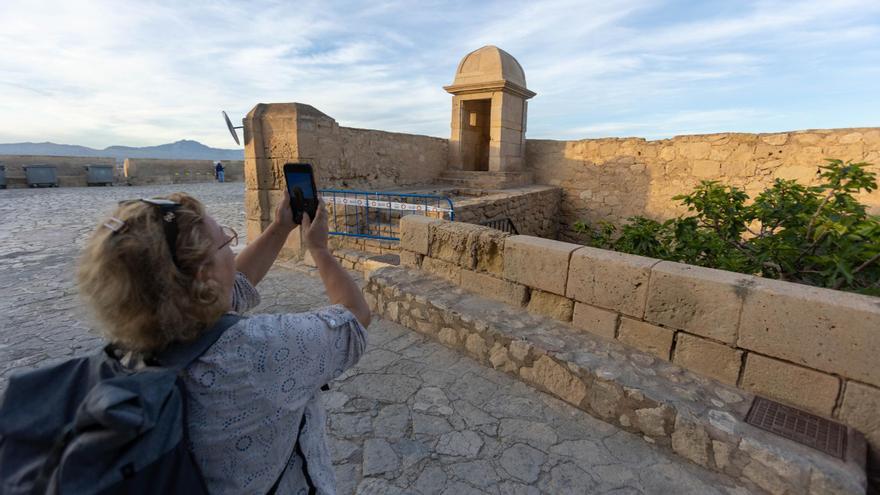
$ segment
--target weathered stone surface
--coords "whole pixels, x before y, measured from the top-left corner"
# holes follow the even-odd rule
[[[384,479],[380,478],[364,478],[357,486],[355,493],[355,495],[401,495],[403,491],[396,487]]]
[[[401,249],[399,253],[400,259],[400,265],[405,267],[416,268],[420,267],[422,259],[424,255],[419,254],[414,252]]]
[[[681,366],[732,385],[736,385],[742,363],[743,352],[728,346],[682,332],[678,334],[673,362]]]
[[[476,334],[469,334],[466,339],[465,344],[465,348],[472,356],[482,362],[486,357],[488,349],[485,339]]]
[[[713,440],[712,443],[712,448],[716,466],[722,471],[730,465],[734,447],[724,442]]]
[[[519,443],[517,443],[503,452],[500,459],[500,465],[507,473],[511,477],[527,483],[532,483],[537,480],[541,467],[545,460],[545,454],[535,448]]]
[[[441,454],[453,456],[471,457],[476,457],[483,445],[483,441],[480,437],[478,433],[468,430],[463,431],[453,431],[442,435],[439,440],[436,447],[436,451]]]
[[[474,242],[476,258],[475,263],[475,270],[479,272],[486,272],[500,278],[503,274],[503,259],[504,241],[510,235],[504,232],[487,228],[476,235]]]
[[[766,490],[773,492],[789,490],[793,487],[802,488],[797,491],[805,491],[808,482],[809,470],[796,463],[790,462],[796,454],[772,447],[754,438],[745,438],[739,443],[739,448],[750,460],[744,470],[744,475]]]
[[[644,351],[655,355],[663,359],[668,360],[673,341],[674,333],[672,330],[622,316],[618,333],[618,338],[620,341]]]
[[[444,417],[424,414],[416,412],[411,412],[412,422],[412,427],[413,433],[417,438],[421,435],[434,436],[443,434],[452,431],[452,427]]]
[[[819,372],[755,354],[750,352],[747,356],[741,386],[747,390],[774,398],[825,416],[831,416],[838,395],[840,384],[838,378]]]
[[[607,381],[595,380],[589,390],[589,404],[591,409],[595,411],[601,418],[611,418],[618,415],[619,401],[623,398],[623,393],[619,385]]]
[[[572,252],[582,246],[550,240],[526,236],[512,236],[505,239],[504,256],[504,278],[524,285],[564,296],[568,270],[569,258]]]
[[[511,360],[506,347],[499,343],[496,343],[490,351],[489,360],[494,368],[506,372],[515,372],[518,368],[517,364]]]
[[[421,267],[424,271],[448,280],[458,285],[461,285],[461,275],[462,269],[456,264],[441,260],[429,257],[425,257],[422,261]]]
[[[362,472],[364,476],[374,475],[396,470],[399,465],[399,460],[396,454],[388,442],[383,439],[367,439],[364,443],[363,464],[363,468]]]
[[[429,257],[452,263],[466,269],[473,269],[475,261],[475,238],[486,228],[472,224],[457,222],[441,222],[431,225],[430,229],[431,235],[429,250]]]
[[[865,435],[875,452],[880,452],[880,389],[851,381],[846,381],[843,401],[839,413],[840,419],[847,424],[855,427]],[[880,466],[876,467],[880,470]]]
[[[571,321],[574,304],[574,301],[565,297],[539,290],[533,290],[527,307],[530,312],[562,321]]]
[[[438,340],[445,345],[452,347],[457,347],[464,343],[463,342],[460,336],[460,332],[453,328],[447,327],[443,327],[438,334]]]
[[[400,438],[404,436],[411,419],[409,407],[403,404],[392,404],[382,408],[376,418],[373,419],[373,432],[377,437],[392,438]]]
[[[676,416],[674,431],[671,437],[673,450],[688,459],[700,465],[708,467],[710,456],[709,452],[710,444],[709,436],[703,427],[690,420],[683,418],[680,414]]]
[[[595,307],[584,303],[576,302],[574,306],[572,321],[574,327],[611,340],[615,339],[615,334],[619,318],[619,314],[615,312]]]
[[[498,435],[506,441],[516,442],[520,442],[546,450],[557,442],[558,437],[551,425],[535,421],[518,419],[502,419],[499,426]]]
[[[582,381],[568,370],[545,355],[536,360],[533,367],[524,367],[520,369],[520,375],[528,382],[541,386],[558,397],[574,405],[578,405],[585,398],[587,391]]]
[[[370,418],[360,414],[330,414],[329,421],[337,435],[347,438],[361,436],[370,433],[372,429]]]
[[[588,247],[575,251],[572,255],[568,278],[566,295],[578,301],[613,310],[626,315],[641,318],[644,313],[651,267],[659,261],[650,258]]]
[[[450,402],[443,390],[437,387],[423,387],[417,392],[413,398],[413,403],[412,408],[414,411],[445,416],[451,415],[454,411],[450,406]]]
[[[440,466],[432,465],[427,467],[423,470],[412,487],[419,493],[424,494],[436,495],[441,493],[445,486],[447,481],[447,476],[444,470]]]
[[[488,274],[474,272],[470,270],[461,270],[460,274],[462,288],[480,295],[515,306],[522,306],[527,294],[527,288],[522,285],[492,276]]]
[[[880,386],[880,366],[876,366],[876,358],[880,353],[880,314],[880,308],[873,297],[761,278],[744,302],[738,346],[809,367]]]
[[[739,318],[744,298],[755,277],[719,270],[672,262],[664,261],[653,266],[645,316],[645,320],[684,330],[699,335],[732,344],[736,342]]]
[[[465,481],[471,485],[484,489],[488,489],[495,486],[502,480],[496,472],[493,463],[487,460],[478,460],[452,464],[449,468],[450,473],[457,478]]]
[[[511,357],[519,362],[524,363],[534,348],[532,344],[525,340],[515,340],[510,342],[509,347],[509,352]]]
[[[334,463],[340,463],[345,461],[351,457],[356,452],[360,449],[357,443],[333,437],[330,437],[328,443],[330,450],[331,458]]]
[[[406,376],[394,374],[389,374],[381,381],[371,380],[369,376],[365,375],[356,376],[349,382],[343,391],[357,392],[358,394],[368,398],[389,402],[405,402],[418,389],[420,384],[417,379]]]
[[[550,477],[546,485],[542,487],[546,493],[550,493],[564,495],[571,495],[587,493],[591,493],[596,483],[590,475],[572,462],[565,462],[554,467],[550,472]]]
[[[404,215],[400,221],[400,249],[427,256],[431,237],[431,228],[441,223],[442,220],[421,215],[413,215]]]
[[[669,431],[674,412],[669,406],[663,404],[653,408],[636,409],[635,413],[637,422],[637,426],[645,435],[660,437],[665,437],[669,435]]]

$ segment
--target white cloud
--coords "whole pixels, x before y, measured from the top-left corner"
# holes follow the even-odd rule
[[[0,42],[5,49],[0,64],[0,142],[54,140],[101,147],[113,144],[146,145],[187,138],[222,147],[232,146],[218,113],[223,108],[238,120],[257,102],[298,101],[312,104],[344,125],[447,136],[450,98],[441,87],[450,83],[460,57],[484,44],[495,44],[515,55],[525,68],[529,86],[540,94],[530,105],[529,135],[545,137],[603,133],[639,133],[706,132],[774,125],[785,128],[822,127],[820,120],[847,108],[855,124],[878,114],[878,104],[867,84],[841,78],[836,86],[851,99],[821,106],[817,95],[830,91],[828,79],[818,81],[817,71],[861,74],[866,81],[880,63],[878,22],[880,3],[873,0],[716,2],[718,8],[694,13],[671,2],[626,0],[551,0],[539,2],[347,2],[215,1],[5,0],[0,15]],[[785,107],[788,96],[801,98],[802,112]]]

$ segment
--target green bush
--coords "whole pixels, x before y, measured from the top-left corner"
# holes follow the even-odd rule
[[[661,222],[639,216],[629,218],[621,228],[603,221],[594,227],[579,221],[573,226],[588,245],[667,260],[727,270],[811,285],[875,295],[880,295],[880,216],[870,215],[852,194],[877,189],[876,174],[866,170],[871,164],[828,159],[828,164],[820,167],[823,184],[809,188],[791,180],[778,179],[751,202],[743,190],[714,181],[702,181],[691,194],[675,196],[693,214]]]

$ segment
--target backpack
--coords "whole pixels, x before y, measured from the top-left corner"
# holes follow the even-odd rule
[[[207,493],[205,482],[190,451],[186,427],[185,387],[179,373],[202,354],[231,326],[242,317],[227,314],[193,342],[175,345],[159,354],[151,365],[137,371],[121,365],[111,344],[94,355],[69,360],[62,363],[12,376],[0,406],[0,494],[109,494],[182,493],[194,495]]]

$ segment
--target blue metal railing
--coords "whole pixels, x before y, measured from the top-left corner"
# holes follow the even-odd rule
[[[324,189],[319,191],[327,207],[331,235],[398,241],[400,237],[400,217],[411,214],[417,214],[450,220],[454,220],[454,206],[452,200],[446,196],[385,192]]]

